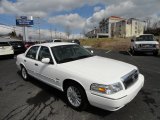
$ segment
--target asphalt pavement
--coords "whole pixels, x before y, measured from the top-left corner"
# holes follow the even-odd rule
[[[121,109],[115,112],[111,112],[104,110],[91,106],[85,111],[78,112],[69,107],[66,103],[63,93],[31,77],[29,81],[24,81],[21,77],[19,73],[15,63],[16,59],[1,59],[0,62],[0,120],[160,120],[160,60],[160,56],[155,57],[149,54],[145,55],[132,56],[129,52],[125,51],[121,51],[119,52],[115,51],[99,50],[94,50],[94,54],[97,55],[122,61],[135,65],[139,68],[140,72],[145,76],[145,84],[143,88],[135,98],[135,99]]]

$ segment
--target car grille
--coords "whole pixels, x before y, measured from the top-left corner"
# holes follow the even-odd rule
[[[140,47],[143,48],[152,48],[157,47],[153,44],[140,44]]]
[[[125,77],[122,77],[123,80],[122,81],[125,87],[125,89],[129,88],[131,86],[138,80],[138,76],[139,74],[138,70],[133,70],[133,71],[129,73],[130,74],[123,76]]]

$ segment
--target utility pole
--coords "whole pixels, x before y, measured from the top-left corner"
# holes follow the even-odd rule
[[[61,31],[60,33],[60,40],[61,38]]]
[[[57,32],[57,29],[55,27],[55,39],[57,36],[56,37]]]
[[[41,39],[40,26],[40,17],[38,16],[34,18],[37,18],[38,32],[39,36],[39,43],[41,43]]]
[[[52,34],[52,26],[50,26],[50,30],[51,36],[51,41],[53,39]]]

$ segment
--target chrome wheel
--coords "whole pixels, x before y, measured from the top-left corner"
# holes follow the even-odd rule
[[[25,79],[27,79],[27,73],[24,67],[22,67],[21,74],[22,72],[22,77]]]
[[[75,107],[79,107],[81,104],[82,100],[80,92],[76,87],[72,86],[70,86],[69,88],[68,86],[67,92],[67,96],[68,100],[70,103],[71,104]]]

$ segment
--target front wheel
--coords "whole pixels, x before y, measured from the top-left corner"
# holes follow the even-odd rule
[[[67,100],[68,104],[74,109],[79,111],[82,110],[86,109],[86,108],[88,105],[88,103],[85,91],[84,90],[81,86],[75,83],[72,83],[66,87],[65,93]]]
[[[22,66],[21,69],[21,75],[24,80],[28,80],[28,76],[29,77],[26,69],[24,69],[26,68]]]

